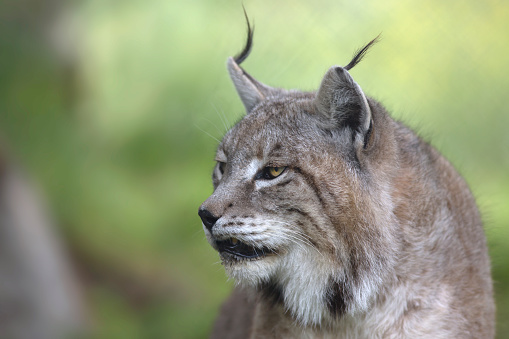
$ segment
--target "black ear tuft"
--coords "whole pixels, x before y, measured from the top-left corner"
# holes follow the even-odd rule
[[[234,57],[234,61],[239,65],[248,57],[252,49],[253,43],[254,27],[255,26],[251,27],[247,13],[244,7],[243,5],[243,7],[244,13],[247,25],[247,38],[245,46],[241,52],[237,55]]]
[[[381,34],[380,34],[372,40],[366,45],[355,53],[354,56],[348,65],[344,66],[344,69],[349,70],[351,69],[361,61],[367,53],[370,48],[375,44],[380,41],[381,37]]]
[[[269,97],[283,92],[282,90],[276,89],[266,85],[256,80],[239,65],[242,62],[249,56],[253,45],[253,31],[246,12],[244,8],[244,12],[247,23],[247,41],[242,51],[237,56],[228,58],[227,67],[235,87],[246,109],[246,112],[249,113],[262,101]]]

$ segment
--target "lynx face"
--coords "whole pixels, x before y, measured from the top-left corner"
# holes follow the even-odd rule
[[[312,108],[309,102],[309,95],[303,95],[299,103],[295,99],[275,98],[256,108],[227,134],[217,150],[217,163],[213,176],[215,192],[201,207],[210,213],[204,224],[211,245],[219,251],[229,273],[238,280],[255,284],[268,280],[289,264],[288,258],[300,253],[311,255],[328,256],[334,248],[336,235],[331,228],[330,222],[324,215],[323,197],[318,193],[320,182],[327,173],[316,173],[323,163],[327,161],[327,154],[345,152],[335,146],[331,135],[316,128],[317,124],[324,124],[323,119],[311,113]],[[349,171],[348,162],[343,162],[344,171]],[[349,184],[345,180],[344,187]]]
[[[347,71],[359,60],[354,59],[348,67],[332,67],[325,76],[317,93],[306,93],[271,88],[258,82],[240,68],[235,60],[230,58],[228,68],[248,114],[227,133],[218,148],[216,156],[217,164],[213,173],[214,193],[204,202],[199,211],[209,243],[218,251],[228,274],[240,284],[254,287],[280,303],[304,324],[318,324],[348,312],[366,309],[379,289],[383,278],[392,270],[395,250],[399,247],[392,211],[393,207],[387,182],[396,163],[392,161],[391,133],[381,134],[386,123],[384,115],[374,117],[371,109],[383,110],[376,103],[369,101]],[[368,46],[356,58],[360,59]]]

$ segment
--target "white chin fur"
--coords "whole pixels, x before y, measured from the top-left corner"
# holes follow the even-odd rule
[[[229,260],[223,262],[227,275],[234,280],[237,284],[248,287],[255,287],[270,279],[275,274],[276,268],[276,262],[279,257],[275,255],[271,255],[269,256],[253,260],[246,259],[241,261]]]
[[[325,291],[329,277],[332,272],[323,256],[311,247],[294,246],[281,256],[275,255],[252,261],[232,262],[228,261],[223,263],[229,277],[234,279],[236,283],[243,286],[255,288],[271,280],[277,282],[282,287],[285,307],[295,317],[297,321],[304,325],[320,325],[323,318],[328,312],[324,300]]]
[[[282,288],[285,307],[299,323],[305,326],[321,326],[325,323],[333,320],[327,306],[325,297],[330,281],[330,276],[341,277],[345,274],[337,262],[325,257],[315,249],[310,247],[295,246],[290,248],[286,254],[270,256],[256,260],[236,262],[227,261],[223,263],[228,276],[238,284],[247,287],[255,288],[269,281],[277,282]],[[365,311],[369,306],[378,287],[366,282],[373,282],[379,279],[361,279],[361,284],[357,286],[350,286],[353,298],[346,308],[346,313],[352,314]]]

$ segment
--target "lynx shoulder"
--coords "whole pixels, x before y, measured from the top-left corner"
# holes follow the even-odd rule
[[[446,159],[404,125],[392,119],[379,103],[366,96],[349,72],[362,58],[374,40],[359,51],[346,67],[333,66],[328,70],[316,92],[304,92],[270,87],[256,80],[239,66],[251,50],[252,31],[248,28],[248,43],[237,57],[228,59],[228,71],[247,112],[244,118],[226,133],[217,150],[213,175],[214,192],[200,207],[199,212],[208,241],[218,252],[227,274],[238,283],[232,295],[223,306],[212,333],[213,338],[490,338],[494,335],[494,307],[489,259],[480,214],[465,182]]]

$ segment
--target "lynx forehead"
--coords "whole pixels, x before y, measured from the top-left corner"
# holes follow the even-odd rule
[[[236,281],[237,287],[223,309],[214,329],[213,338],[259,337],[432,338],[493,338],[494,309],[489,260],[479,213],[468,187],[450,164],[435,150],[402,124],[393,120],[379,103],[366,96],[349,72],[377,40],[373,40],[358,52],[347,66],[329,68],[316,92],[305,92],[270,87],[256,80],[238,65],[249,55],[252,45],[252,31],[248,23],[248,40],[245,48],[237,57],[228,59],[228,71],[248,114],[226,134],[217,149],[213,175],[214,193],[200,206],[199,213],[208,242],[217,250],[228,275]]]

